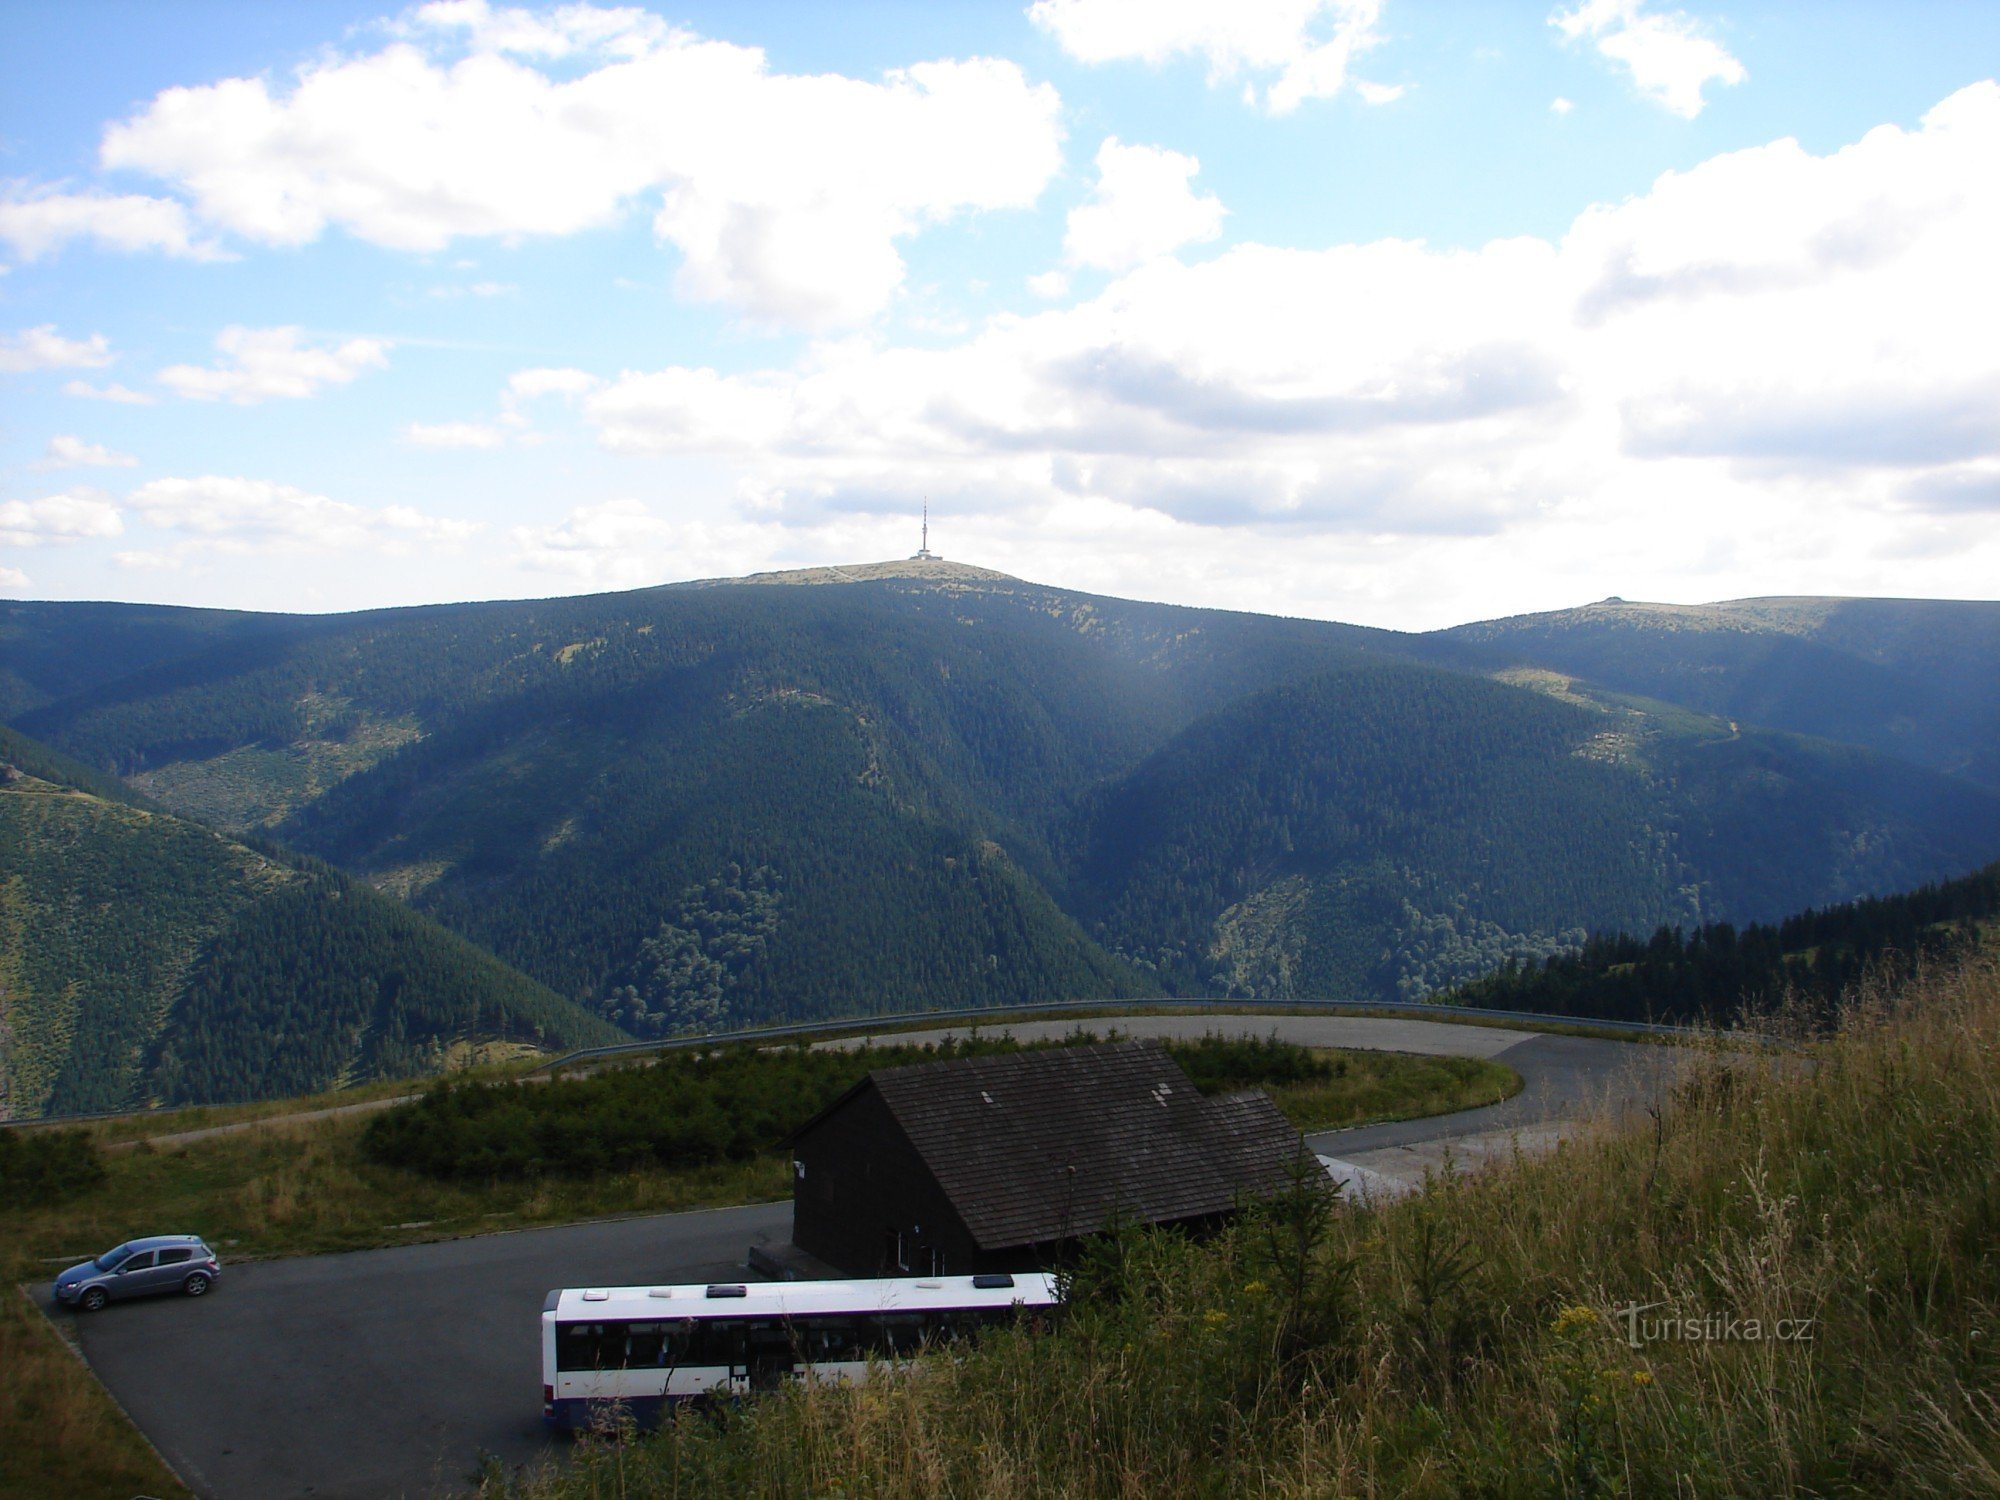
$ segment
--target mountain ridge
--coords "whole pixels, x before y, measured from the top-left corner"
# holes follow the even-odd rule
[[[1752,919],[1964,873],[2000,851],[2000,795],[1961,766],[1899,753],[1976,729],[1957,658],[2000,650],[2000,606],[1768,600],[1717,606],[1600,605],[1425,634],[1102,597],[931,558],[582,596],[292,618],[100,618],[109,607],[14,606],[0,620],[31,648],[19,676],[45,690],[79,684],[23,716],[27,729],[166,806],[245,836],[273,837],[374,884],[635,1035],[753,1021],[1158,991],[1426,995],[1516,957],[1575,950],[1587,930]],[[117,673],[89,642],[126,640],[154,623],[190,649]],[[1795,663],[1808,666],[1809,693],[1782,691]],[[1727,630],[1679,628],[1719,614]]]

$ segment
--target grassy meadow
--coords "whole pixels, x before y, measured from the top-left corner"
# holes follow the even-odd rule
[[[657,1437],[583,1443],[575,1462],[525,1482],[493,1475],[485,1493],[522,1500],[705,1495],[922,1497],[1109,1496],[1966,1496],[2000,1489],[2000,960],[1990,953],[1850,1004],[1810,1069],[1769,1055],[1696,1054],[1655,1117],[1599,1124],[1561,1147],[1371,1213],[1300,1194],[1209,1245],[1140,1232],[1101,1241],[1056,1332],[994,1336],[976,1351],[840,1390],[806,1386],[720,1416],[689,1414]]]

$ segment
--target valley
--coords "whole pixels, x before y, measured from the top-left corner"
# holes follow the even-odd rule
[[[562,599],[296,617],[99,604],[0,605],[15,781],[0,793],[22,855],[67,838],[171,874],[131,895],[135,909],[175,906],[145,976],[90,978],[110,929],[24,921],[47,906],[50,857],[28,858],[9,878],[8,1084],[15,1113],[265,1097],[439,1067],[451,1045],[496,1040],[542,1047],[904,1011],[1143,996],[1423,1000],[1515,965],[1579,953],[1590,935],[1754,922],[1966,874],[2000,852],[2000,796],[1977,756],[1992,698],[1969,688],[2000,646],[2000,611],[1983,604],[1779,600],[1691,609],[1616,603],[1423,635],[1106,598],[921,559]],[[330,935],[305,989],[264,962],[336,909],[418,934],[446,967],[346,963]],[[96,1081],[59,1081],[80,1020],[122,1061]],[[272,1037],[298,1057],[294,1013],[327,1030],[310,1063],[272,1070]],[[1768,690],[1801,651],[1813,661],[1810,691]],[[496,983],[515,1001],[470,999]]]

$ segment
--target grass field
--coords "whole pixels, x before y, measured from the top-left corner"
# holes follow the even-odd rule
[[[32,1305],[57,1270],[139,1233],[192,1232],[206,1236],[227,1261],[359,1249],[613,1216],[661,1213],[780,1199],[790,1194],[789,1168],[782,1153],[697,1170],[621,1172],[594,1179],[476,1184],[446,1183],[370,1161],[359,1145],[370,1114],[309,1117],[316,1110],[398,1095],[404,1089],[386,1084],[308,1099],[98,1121],[84,1127],[105,1149],[103,1184],[67,1201],[36,1208],[0,1204],[0,1272],[13,1287],[0,1314],[0,1368],[8,1372],[0,1402],[0,1496],[21,1500],[100,1494],[185,1494],[60,1337],[62,1313],[53,1327]],[[1289,1118],[1306,1129],[1448,1111],[1493,1101],[1520,1087],[1519,1076],[1498,1063],[1357,1052],[1321,1054],[1336,1066],[1332,1080],[1271,1091]],[[243,1128],[155,1146],[152,1139],[225,1125]],[[516,1065],[486,1070],[495,1079],[519,1073]]]

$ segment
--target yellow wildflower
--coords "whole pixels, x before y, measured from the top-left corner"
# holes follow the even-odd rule
[[[1595,1309],[1580,1305],[1572,1305],[1562,1309],[1551,1323],[1551,1330],[1559,1336],[1567,1335],[1597,1326],[1601,1321]]]

